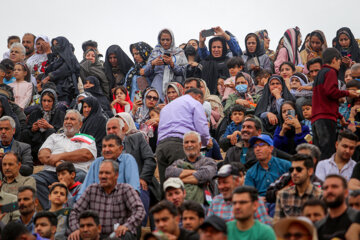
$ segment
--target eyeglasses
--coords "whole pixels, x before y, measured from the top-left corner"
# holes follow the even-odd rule
[[[290,167],[289,170],[290,174],[291,173],[295,170],[299,173],[301,173],[303,169],[302,167]]]
[[[258,147],[256,146],[262,147],[268,144],[265,143],[263,142],[260,143],[256,144],[253,145],[254,148]]]
[[[146,98],[146,99],[151,100],[157,101],[160,99],[158,97],[152,96],[147,95]]]
[[[306,234],[298,232],[296,233],[286,233],[284,236],[285,239],[291,239],[289,238],[294,237],[295,239],[299,239],[303,237],[304,236],[308,236],[311,234]]]

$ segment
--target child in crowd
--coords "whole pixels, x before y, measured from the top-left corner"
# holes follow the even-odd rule
[[[51,204],[49,211],[55,213],[57,217],[58,222],[57,226],[57,230],[55,234],[55,239],[67,239],[67,235],[68,235],[66,232],[68,228],[68,218],[70,214],[71,208],[64,208],[64,204],[66,204],[67,200],[67,196],[68,190],[66,186],[62,183],[56,183],[52,185],[50,189],[49,200]]]
[[[230,116],[231,122],[227,127],[225,132],[222,137],[227,139],[230,141],[231,145],[235,145],[237,142],[241,134],[242,123],[244,119],[246,109],[240,105],[236,104],[235,104],[231,110],[231,114]]]
[[[349,68],[345,71],[344,80],[346,84],[351,80],[353,80],[353,78],[351,74],[351,68]]]
[[[312,100],[310,99],[305,99],[307,100],[303,101],[302,106],[301,105],[302,113],[304,118],[305,119],[301,121],[301,124],[309,127],[311,137],[312,135],[311,119],[312,113]]]
[[[5,59],[1,61],[1,63],[6,69],[6,73],[4,78],[3,81],[4,84],[9,84],[15,81],[16,80],[13,75],[14,67],[14,63],[9,59]]]
[[[17,80],[14,82],[9,84],[13,89],[15,99],[15,103],[21,107],[23,109],[29,105],[32,99],[33,87],[32,83],[30,81],[30,72],[28,68],[25,64],[21,63],[16,63],[14,67],[14,76]]]
[[[6,67],[4,65],[0,64],[0,84],[4,84],[4,80],[6,73]]]
[[[76,172],[74,165],[70,162],[63,162],[56,167],[56,171],[58,179],[58,181],[64,184],[67,188],[70,193],[68,197],[68,199],[67,206],[72,207],[75,202],[76,196],[79,191],[81,187],[81,182],[77,181],[78,182],[75,182]]]
[[[312,97],[312,84],[308,85],[308,80],[305,74],[296,72],[298,73],[296,73],[290,77],[290,91],[293,96],[297,99],[303,97]]]
[[[240,57],[234,57],[230,59],[229,59],[227,63],[227,66],[229,70],[230,78],[226,79],[224,82],[224,89],[222,101],[223,101],[227,100],[228,96],[233,93],[235,93],[235,82],[237,73],[241,72],[243,70],[244,66],[244,62],[242,58]]]
[[[261,69],[257,74],[255,78],[256,81],[255,92],[256,95],[261,96],[263,92],[264,87],[267,83],[269,78],[271,75],[267,70],[263,69]]]
[[[127,90],[124,86],[120,86],[115,88],[113,96],[113,101],[111,104],[111,106],[113,110],[114,115],[116,115],[116,113],[126,112],[130,112],[132,109],[133,104],[130,99],[130,97]]]

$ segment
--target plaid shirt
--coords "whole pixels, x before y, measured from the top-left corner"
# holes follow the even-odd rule
[[[114,230],[114,224],[119,223],[119,224],[127,227],[131,233],[136,234],[136,227],[140,226],[141,222],[145,215],[145,210],[138,194],[129,184],[117,184],[114,190],[109,194],[105,193],[100,184],[93,184],[89,186],[76,203],[70,215],[69,225],[72,232],[79,229],[78,218],[81,213],[85,210],[91,210],[97,212],[99,216],[102,229],[102,234],[107,235],[111,234]]]
[[[302,196],[299,196],[295,185],[284,189],[278,192],[277,196],[276,203],[274,218],[274,222],[282,218],[293,216],[301,216],[301,207],[307,200],[312,199],[321,199],[323,194],[321,188],[317,187],[310,183],[308,187]]]
[[[226,201],[221,193],[213,198],[213,200],[208,210],[207,216],[216,215],[222,218],[227,222],[232,221],[234,220],[233,211],[231,201]],[[267,214],[267,210],[265,206],[263,201],[260,199],[257,201],[259,202],[259,206],[254,214],[254,218],[265,224],[270,225],[272,224],[272,220],[270,216]]]

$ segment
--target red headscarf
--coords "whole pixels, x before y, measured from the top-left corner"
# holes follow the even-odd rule
[[[125,111],[125,106],[120,105],[122,104],[117,103],[115,104],[113,105],[115,106],[113,106],[116,111],[116,113],[126,112]],[[130,110],[132,110],[133,106],[133,104],[130,99],[130,97],[127,90],[126,91],[126,96],[125,101],[129,103],[130,106]],[[113,96],[113,100],[117,99],[116,98],[115,94],[118,89],[120,89],[121,92],[123,90],[119,88],[118,88],[116,89],[115,90]]]

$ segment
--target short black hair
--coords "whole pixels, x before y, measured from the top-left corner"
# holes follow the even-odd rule
[[[19,239],[17,238],[24,234],[31,234],[25,225],[21,223],[15,221],[11,221],[13,222],[10,222],[4,227],[2,231],[1,238],[3,240],[10,240]]]
[[[304,106],[312,106],[312,99],[310,98],[304,98],[306,99],[302,102],[301,107]]]
[[[319,63],[321,67],[323,64],[323,62],[321,58],[312,58],[314,59],[310,59],[307,63],[307,69],[309,69],[311,65],[318,63]]]
[[[260,70],[256,72],[255,77],[255,78],[260,80],[261,79],[266,77],[270,77],[271,75],[271,74],[268,70],[264,69],[260,69]]]
[[[241,187],[237,187],[233,192],[233,195],[236,194],[248,193],[250,197],[251,201],[253,201],[253,202],[258,200],[258,190],[256,188],[249,186],[239,186]]]
[[[339,133],[337,141],[340,142],[343,138],[348,139],[352,141],[358,141],[358,138],[356,134],[351,131],[347,129],[345,129]]]
[[[280,65],[279,70],[280,71],[283,65],[287,65],[291,67],[292,71],[295,72],[296,70],[295,66],[292,62],[286,61],[284,62]]]
[[[181,205],[180,209],[181,215],[183,214],[185,210],[193,211],[197,214],[199,218],[205,218],[205,212],[202,206],[197,202],[191,200],[187,200]]]
[[[27,190],[31,191],[33,194],[33,198],[35,201],[36,197],[36,191],[33,187],[26,185],[22,186],[21,185],[18,189],[18,194],[23,192]]]
[[[322,200],[313,198],[308,200],[303,204],[301,208],[301,212],[303,212],[305,208],[305,207],[310,206],[319,206],[323,209],[325,216],[327,213],[327,207],[324,201]]]
[[[326,64],[331,64],[334,58],[338,60],[338,59],[342,59],[340,58],[342,57],[340,52],[335,48],[327,48],[322,54],[322,59],[325,65]]]
[[[324,184],[326,180],[330,178],[335,178],[340,179],[345,190],[346,188],[347,190],[347,180],[342,176],[338,174],[330,174],[326,176],[324,182]]]
[[[15,152],[11,151],[10,151],[6,153],[5,153],[3,157],[3,160],[5,156],[8,155],[12,155],[16,157],[17,163],[20,163],[21,162],[19,154]]]
[[[227,61],[226,65],[227,63],[227,67],[228,69],[233,68],[237,66],[238,67],[244,66],[244,59],[243,61],[242,57],[236,56],[231,58]]]
[[[3,59],[1,62],[2,65],[5,66],[6,69],[9,70],[14,70],[14,68],[15,64],[9,59]]]
[[[240,72],[237,73],[235,77],[235,81],[236,80],[241,77],[245,78],[244,74],[240,71]]]
[[[352,192],[351,190],[350,196],[352,197],[356,197],[360,195],[360,190],[353,190]]]
[[[346,83],[346,88],[357,87],[355,88],[360,89],[360,81],[353,79]]]
[[[20,42],[21,41],[19,36],[13,35],[12,35],[8,37],[7,42],[9,44],[11,40],[15,40],[15,39],[19,41]]]
[[[34,224],[36,224],[37,219],[42,218],[47,218],[52,226],[57,226],[58,221],[57,218],[56,214],[52,212],[46,211],[42,211],[37,213],[36,214],[34,218]]]
[[[202,99],[204,98],[204,94],[203,93],[200,89],[196,88],[192,88],[188,89],[185,93],[186,94],[191,94],[191,93],[196,95],[200,95]]]
[[[255,125],[256,130],[262,130],[262,123],[260,122],[261,121],[255,118],[247,118],[242,122],[250,121],[254,123]]]
[[[199,90],[201,87],[201,80],[200,78],[190,77],[191,78],[187,78],[184,83],[184,86],[189,83],[193,81],[196,81],[196,86]]]
[[[291,157],[291,161],[294,162],[304,161],[304,165],[307,169],[312,168],[314,168],[314,164],[313,160],[311,156],[306,154],[295,154]]]
[[[82,48],[85,53],[87,47],[89,46],[97,49],[98,45],[96,41],[90,40],[86,41],[82,43]]]
[[[54,190],[56,187],[64,188],[66,191],[67,194],[68,190],[66,186],[62,183],[55,183],[57,184],[53,184],[50,189],[49,191],[50,195]]]
[[[150,212],[153,216],[154,213],[157,213],[166,209],[174,216],[178,216],[178,211],[176,206],[171,202],[166,200],[162,200],[151,208]]]
[[[245,115],[246,110],[243,106],[239,104],[235,104],[231,109],[231,114],[233,114],[235,112],[243,112]]]
[[[4,72],[8,71],[7,70],[5,66],[1,64],[0,65],[0,70]]]
[[[102,141],[104,141],[115,140],[115,141],[117,145],[117,146],[121,146],[123,145],[122,142],[121,138],[118,136],[114,134],[108,134],[110,135],[106,135],[103,139]]]
[[[70,173],[75,172],[76,172],[76,171],[75,167],[73,163],[68,161],[64,161],[66,162],[63,162],[56,167],[56,173],[59,173],[66,170],[67,171]]]
[[[98,213],[95,212],[90,210],[86,210],[82,212],[79,217],[78,220],[80,223],[80,219],[91,218],[93,218],[94,221],[97,226],[100,224],[99,216]]]

